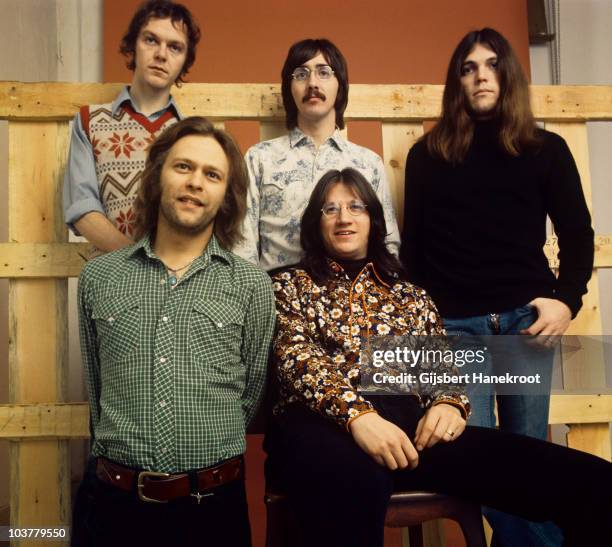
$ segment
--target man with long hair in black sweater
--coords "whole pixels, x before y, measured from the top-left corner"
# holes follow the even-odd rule
[[[592,269],[594,249],[593,232],[576,165],[565,141],[559,135],[537,128],[530,105],[528,81],[509,42],[495,30],[486,28],[468,33],[454,50],[447,73],[441,118],[437,125],[411,149],[407,157],[405,205],[401,257],[410,279],[427,290],[440,310],[448,334],[481,335],[538,335],[539,343],[564,333],[579,310]],[[547,437],[549,395],[512,395],[497,397],[500,429],[541,438]],[[494,530],[494,546],[539,545],[560,545],[560,532],[551,525],[533,524],[491,511],[485,512]],[[472,393],[472,425],[495,427],[494,392]],[[514,363],[487,363],[497,371],[523,360],[524,367],[540,374],[549,384],[553,359],[545,353],[518,356],[518,352],[509,358]],[[548,215],[558,236],[560,266],[558,278],[551,271],[543,251]]]

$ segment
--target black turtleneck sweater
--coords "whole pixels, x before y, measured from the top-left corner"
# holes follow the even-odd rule
[[[443,317],[466,317],[507,311],[525,304],[539,296],[559,299],[568,305],[574,315],[579,311],[593,264],[594,236],[576,165],[565,141],[558,135],[542,130],[537,131],[542,141],[538,150],[513,157],[502,151],[498,144],[497,127],[494,122],[478,122],[472,144],[463,163],[455,166],[430,156],[423,140],[414,145],[407,157],[405,203],[401,255],[410,280],[428,290]],[[546,235],[546,215],[551,219],[558,237],[560,266],[558,280],[553,276],[543,251]]]

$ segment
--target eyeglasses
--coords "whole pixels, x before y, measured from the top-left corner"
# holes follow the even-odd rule
[[[299,67],[294,70],[292,74],[292,78],[298,82],[302,82],[307,81],[310,77],[311,73],[313,72],[319,80],[329,80],[334,74],[334,70],[328,65],[318,65],[312,70],[305,66]]]
[[[341,209],[344,208],[353,216],[358,216],[366,212],[367,205],[361,202],[357,201],[353,201],[347,205],[338,204],[334,202],[326,204],[322,207],[321,212],[327,217],[334,217],[339,216]]]

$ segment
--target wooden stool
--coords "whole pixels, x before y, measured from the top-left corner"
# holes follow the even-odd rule
[[[392,495],[387,512],[385,526],[392,527],[409,527],[410,547],[423,547],[422,523],[429,520],[445,518],[457,521],[463,532],[468,547],[487,547],[482,522],[480,505],[458,498],[426,492],[400,492]],[[266,505],[267,515],[266,547],[307,547],[299,545],[296,539],[297,522],[285,496],[274,492],[266,492],[264,500]]]
[[[392,495],[387,511],[385,525],[389,527],[409,527],[409,533],[410,547],[423,547],[422,523],[433,519],[446,518],[456,521],[460,525],[468,547],[487,547],[483,525],[480,505],[460,498],[426,492],[400,492]]]

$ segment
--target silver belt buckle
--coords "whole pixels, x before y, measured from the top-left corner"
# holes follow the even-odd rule
[[[145,477],[149,477],[166,478],[171,475],[168,473],[164,473],[148,471],[142,471],[138,474],[137,483],[137,490],[139,499],[146,502],[161,503],[167,503],[167,500],[159,500],[148,497],[144,495],[144,485],[143,481]]]

